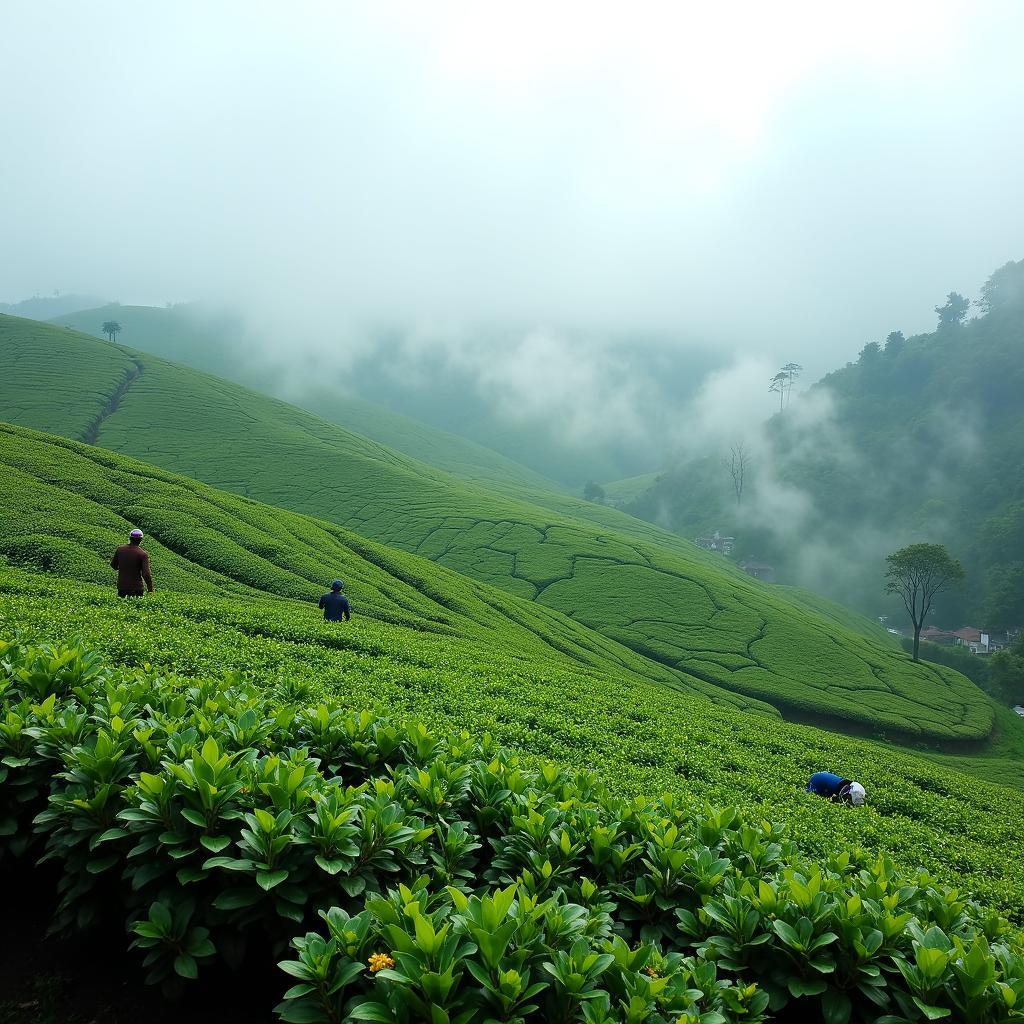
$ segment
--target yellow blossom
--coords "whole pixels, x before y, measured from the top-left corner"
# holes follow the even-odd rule
[[[371,973],[376,973],[382,969],[394,967],[395,963],[393,959],[386,953],[374,953],[369,958],[368,962]]]

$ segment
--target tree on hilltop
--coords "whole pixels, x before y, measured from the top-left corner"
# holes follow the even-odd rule
[[[886,356],[896,356],[905,348],[906,340],[902,331],[897,330],[892,332],[887,336],[884,349]]]
[[[939,318],[938,328],[942,329],[962,324],[970,307],[970,301],[958,293],[953,291],[948,294],[946,303],[942,306],[933,307]]]
[[[585,500],[597,503],[603,503],[606,497],[606,493],[603,487],[597,482],[590,480],[584,485],[583,494]]]
[[[966,575],[960,562],[952,558],[944,546],[940,544],[919,543],[905,547],[886,557],[887,564],[885,592],[900,595],[913,624],[913,661],[919,662],[920,632],[927,616],[930,612],[935,595],[961,583]]]
[[[800,375],[803,368],[798,364],[791,362],[783,366],[770,380],[769,393],[779,393],[780,399],[780,413],[788,403],[794,382]]]
[[[117,334],[121,332],[122,326],[116,321],[109,320],[104,322],[101,327],[102,333],[106,334],[111,342],[113,342]]]
[[[862,364],[876,362],[881,355],[881,346],[876,342],[869,342],[864,347],[859,354],[858,362]]]

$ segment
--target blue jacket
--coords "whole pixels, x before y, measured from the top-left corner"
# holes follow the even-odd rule
[[[849,781],[834,773],[821,771],[813,774],[806,785],[807,792],[831,799],[836,799],[844,788],[849,787]]]
[[[339,591],[333,591],[319,598],[319,607],[324,610],[324,617],[326,621],[336,622],[350,619],[350,607],[349,602],[345,595]]]

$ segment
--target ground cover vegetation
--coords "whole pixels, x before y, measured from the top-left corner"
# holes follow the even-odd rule
[[[993,705],[959,674],[933,665],[914,666],[892,645],[868,638],[833,615],[823,616],[807,602],[754,581],[712,554],[612,510],[586,502],[588,520],[476,488],[292,407],[225,382],[66,330],[12,318],[0,318],[0,348],[19,357],[0,386],[2,414],[28,425],[63,417],[69,426],[62,430],[115,450],[131,452],[161,466],[278,505],[318,515],[385,544],[422,555],[442,565],[563,613],[656,664],[701,683],[705,694],[769,703],[796,716],[929,741],[983,741],[993,731]],[[84,384],[80,398],[55,386],[56,407],[42,381],[62,377],[66,353],[77,353]],[[141,502],[133,513],[142,527],[158,537],[168,514]],[[103,351],[104,359],[92,364],[82,352]]]
[[[629,799],[588,773],[503,751],[491,735],[428,729],[421,722],[379,717],[294,676],[259,682],[237,670],[219,678],[167,675],[150,663],[117,669],[83,646],[30,646],[17,638],[0,643],[0,856],[57,863],[60,881],[55,930],[85,929],[111,914],[123,919],[149,979],[173,993],[219,960],[259,969],[278,956],[291,982],[277,1011],[285,1021],[718,1021],[803,1020],[819,1016],[827,1021],[1012,1020],[1024,991],[1024,960],[1009,924],[924,872],[901,870],[885,855],[848,844],[810,858],[782,827],[756,814],[692,798]],[[137,610],[108,600],[109,609],[131,617]],[[87,622],[104,619],[99,602]]]

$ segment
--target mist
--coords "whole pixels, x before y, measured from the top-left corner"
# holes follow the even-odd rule
[[[239,311],[249,358],[291,370],[289,389],[301,393],[302,367],[320,366],[343,382],[391,344],[388,373],[411,378],[425,359],[468,376],[479,397],[512,423],[533,418],[573,445],[617,437],[660,446],[708,429],[694,408],[672,421],[712,371],[724,398],[703,411],[761,420],[773,410],[765,388],[751,406],[725,394],[729,374],[762,373],[795,359],[811,381],[897,327],[909,335],[934,325],[932,309],[952,288],[971,295],[994,268],[1020,254],[1024,215],[1020,198],[1023,6],[1007,2],[871,3],[845,9],[810,3],[714,10],[678,5],[519,4],[505,9],[469,4],[248,3],[148,5],[10,2],[0,37],[0,122],[9,158],[0,163],[4,245],[0,249],[0,302],[59,289],[151,304],[198,300]],[[656,391],[664,353],[670,354],[681,403]]]

